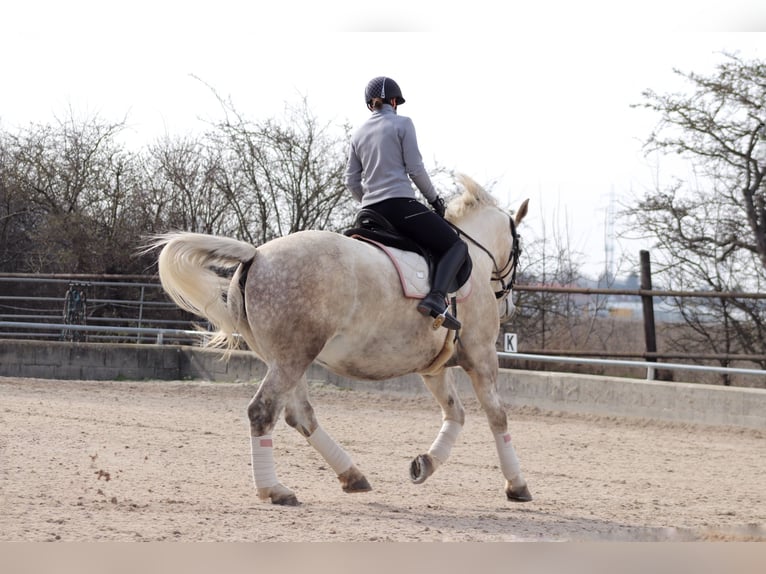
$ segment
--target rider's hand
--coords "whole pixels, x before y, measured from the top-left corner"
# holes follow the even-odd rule
[[[445,215],[446,209],[445,203],[441,197],[437,196],[434,200],[429,203],[433,209],[442,219]]]

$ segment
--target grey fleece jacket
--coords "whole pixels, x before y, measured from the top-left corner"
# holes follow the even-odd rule
[[[355,133],[352,138],[345,175],[345,184],[355,199],[361,202],[362,207],[392,198],[416,198],[412,181],[428,202],[436,200],[437,193],[424,166],[417,142],[414,124],[410,118],[398,115],[392,106],[384,104],[381,109],[373,111],[371,116]]]

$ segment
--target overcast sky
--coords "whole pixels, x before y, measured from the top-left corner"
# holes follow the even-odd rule
[[[217,117],[219,106],[209,89],[196,76],[233,101],[236,109],[253,119],[281,116],[285,105],[305,97],[320,121],[359,124],[368,116],[363,100],[364,85],[375,75],[389,75],[399,83],[407,100],[399,112],[413,119],[427,168],[437,164],[466,173],[484,185],[494,182],[493,193],[510,208],[531,197],[531,212],[525,223],[539,235],[541,228],[567,230],[574,249],[585,253],[586,270],[596,273],[604,267],[606,211],[612,195],[618,203],[652,185],[657,177],[668,177],[679,167],[644,158],[640,147],[658,119],[632,107],[646,88],[661,92],[685,89],[674,70],[710,72],[725,50],[739,52],[745,59],[766,58],[766,4],[747,0],[725,2],[650,0],[624,7],[622,2],[538,2],[532,7],[476,0],[449,9],[442,3],[299,2],[284,0],[264,9],[261,2],[145,2],[27,0],[5,4],[0,12],[0,48],[4,57],[0,82],[0,123],[5,130],[35,122],[50,122],[71,108],[79,115],[98,114],[109,121],[127,117],[131,136],[139,145],[165,133],[178,134],[202,129],[201,119]],[[650,247],[617,241],[616,250],[635,250]]]

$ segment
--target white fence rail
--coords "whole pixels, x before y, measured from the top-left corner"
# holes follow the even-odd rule
[[[69,331],[86,332],[106,332],[118,335],[124,334],[137,335],[150,335],[156,337],[155,344],[164,344],[166,337],[173,336],[183,338],[198,338],[202,340],[212,334],[206,331],[164,328],[130,327],[99,325],[76,325],[53,323],[20,322],[8,321],[0,321],[0,328],[35,329],[50,331],[56,335],[65,333]]]
[[[509,359],[530,360],[546,362],[607,366],[637,367],[647,369],[647,380],[654,380],[654,370],[658,369],[710,372],[759,376],[766,380],[766,370],[702,365],[695,365],[675,363],[624,360],[612,359],[585,358],[514,353],[498,352],[498,356]]]

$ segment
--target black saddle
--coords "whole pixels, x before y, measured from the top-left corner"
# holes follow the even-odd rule
[[[430,251],[407,237],[401,235],[387,219],[374,210],[362,208],[357,214],[353,228],[345,230],[343,234],[350,237],[356,236],[375,241],[387,246],[416,253],[424,257],[427,262],[429,271],[429,278],[433,275],[437,260]],[[472,270],[472,263],[470,256],[466,256],[466,261],[458,272],[454,282],[450,287],[450,292],[455,292],[467,282]]]

